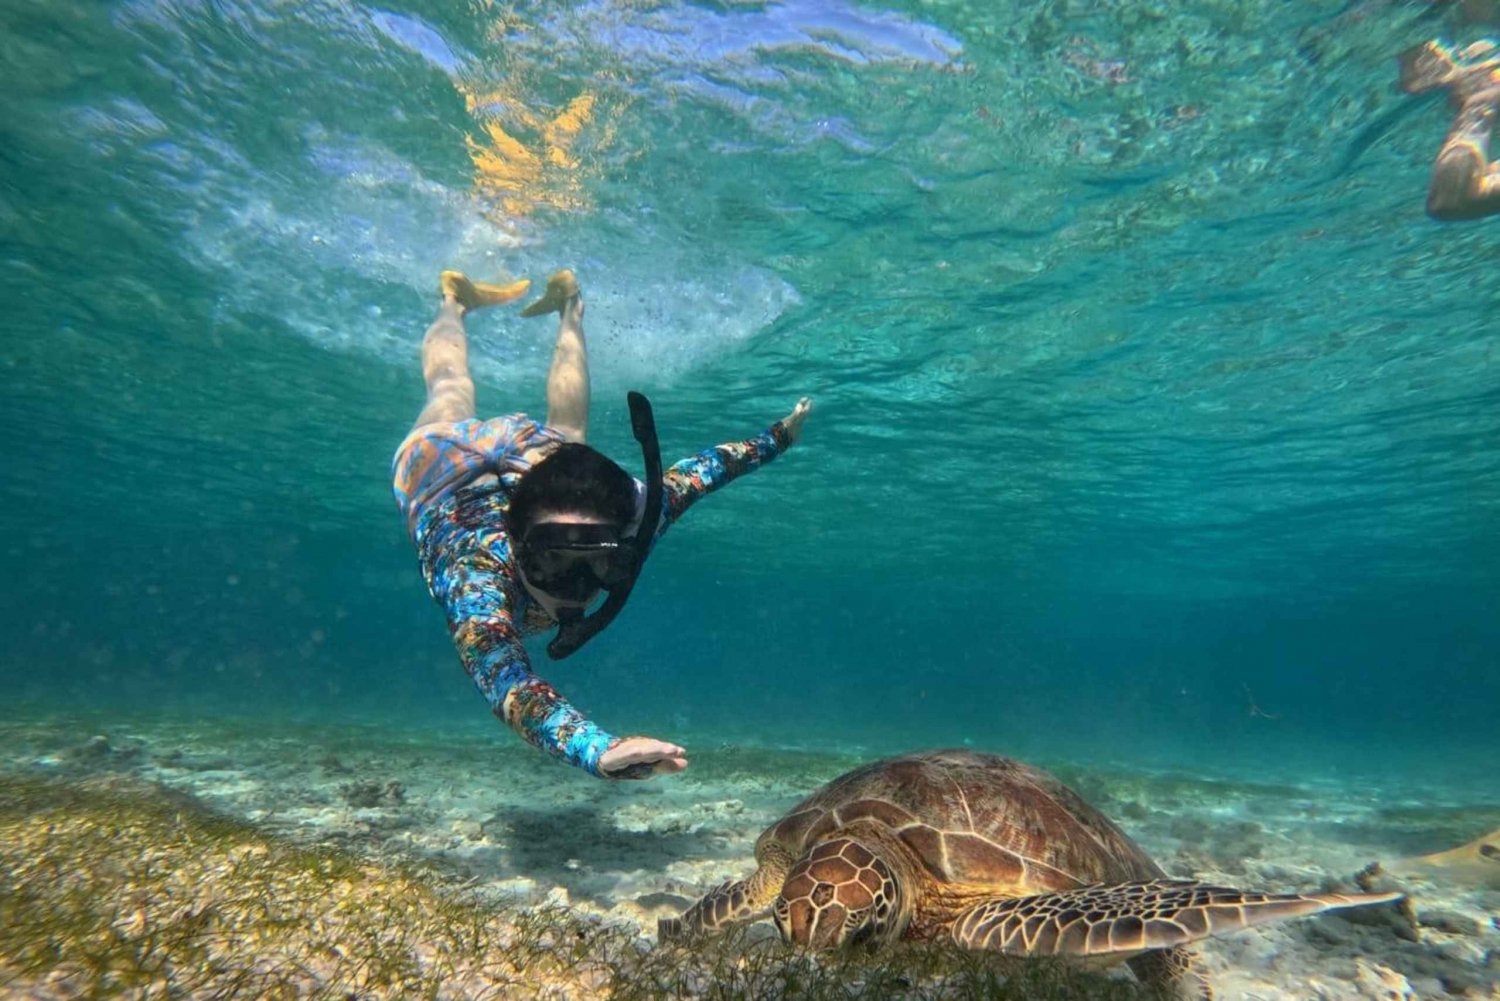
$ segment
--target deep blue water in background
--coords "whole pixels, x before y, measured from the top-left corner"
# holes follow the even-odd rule
[[[798,450],[698,507],[657,551],[625,616],[581,655],[538,669],[606,728],[683,740],[903,747],[960,742],[1023,753],[1236,770],[1428,771],[1492,799],[1500,698],[1500,221],[1442,227],[1421,213],[1430,161],[1449,118],[1442,103],[1395,92],[1395,53],[1419,39],[1482,33],[1418,3],[1121,2],[413,4],[15,0],[0,7],[0,369],[7,458],[0,476],[0,681],[15,712],[55,706],[468,726],[487,712],[460,669],[389,497],[388,458],[422,403],[417,351],[442,267],[533,277],[574,266],[588,302],[596,443],[636,467],[622,405],[627,387],[653,396],[668,458],[760,430],[806,392],[816,403]],[[470,323],[481,412],[539,411],[553,326],[500,310]],[[496,122],[533,153],[522,184],[477,175]],[[560,163],[546,157],[546,123],[582,94],[594,102]]]

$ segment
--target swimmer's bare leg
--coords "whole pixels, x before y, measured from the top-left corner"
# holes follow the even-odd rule
[[[523,310],[522,316],[536,316],[556,311],[560,316],[559,328],[547,382],[547,425],[562,434],[567,441],[581,443],[586,441],[591,393],[586,343],[582,324],[584,308],[576,278],[570,270],[556,272],[549,280],[543,297]]]
[[[1427,211],[1433,218],[1444,221],[1475,219],[1500,212],[1500,166],[1489,160],[1489,145],[1497,114],[1500,110],[1500,79],[1491,86],[1467,95],[1436,159],[1427,201]]]
[[[525,294],[530,282],[523,280],[502,286],[473,282],[458,271],[444,271],[439,279],[443,297],[438,316],[424,336],[422,347],[422,366],[427,392],[427,401],[414,424],[414,428],[437,422],[466,420],[476,415],[473,383],[469,373],[467,354],[467,339],[462,317],[470,310],[513,301]]]

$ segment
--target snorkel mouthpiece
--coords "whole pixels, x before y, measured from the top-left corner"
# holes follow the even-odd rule
[[[649,400],[641,393],[630,391],[627,396],[633,434],[641,448],[645,467],[646,498],[638,529],[633,537],[621,541],[615,558],[620,569],[618,580],[607,585],[608,598],[592,615],[575,614],[560,620],[557,635],[548,643],[547,652],[552,659],[563,659],[575,652],[611,623],[625,605],[647,557],[660,520],[663,498],[663,470],[654,416]]]

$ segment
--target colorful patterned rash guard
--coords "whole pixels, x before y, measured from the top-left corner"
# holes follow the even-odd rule
[[[533,672],[521,638],[558,625],[522,584],[504,522],[510,494],[530,466],[525,454],[532,450],[549,451],[564,440],[558,432],[519,415],[490,419],[434,423],[415,429],[400,445],[393,463],[393,488],[431,594],[443,608],[463,666],[496,715],[531,744],[598,777],[600,756],[620,741],[587,719]],[[663,511],[651,545],[698,499],[768,462],[789,448],[792,440],[781,421],[755,437],[714,447],[678,462],[664,472]]]

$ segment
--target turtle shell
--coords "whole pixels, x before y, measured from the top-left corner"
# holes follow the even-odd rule
[[[985,886],[1016,895],[1067,889],[1095,883],[1115,884],[1163,877],[1163,871],[1113,823],[1050,773],[1010,758],[960,749],[910,754],[876,761],[840,776],[806,798],[762,834],[758,848],[777,843],[794,857],[848,825],[860,820],[881,823],[907,845],[935,880]]]

